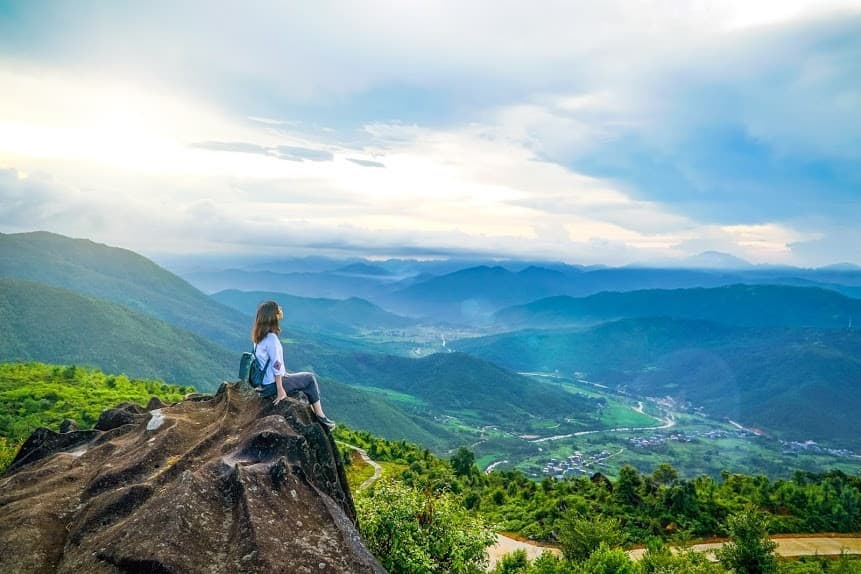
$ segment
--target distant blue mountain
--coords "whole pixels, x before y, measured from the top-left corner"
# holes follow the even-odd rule
[[[768,285],[733,285],[724,287],[663,290],[646,290],[623,292],[604,292],[582,298],[557,296],[499,310],[494,316],[496,323],[509,328],[534,328],[584,325],[623,318],[663,316],[680,319],[702,319],[743,326],[785,326],[844,327],[852,321],[861,322],[861,301],[827,289]]]
[[[336,269],[335,272],[340,274],[364,276],[379,276],[383,277],[392,276],[391,272],[382,267],[362,262],[358,262]]]
[[[394,329],[401,328],[414,324],[413,320],[392,314],[369,302],[358,298],[353,298],[342,300],[318,298],[307,298],[275,292],[225,290],[212,295],[213,299],[224,305],[234,308],[250,317],[254,315],[259,304],[267,300],[275,300],[283,307],[286,322],[296,329],[342,334],[354,334],[362,330],[377,329]]]

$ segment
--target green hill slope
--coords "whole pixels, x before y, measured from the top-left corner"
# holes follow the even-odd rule
[[[312,368],[317,372],[345,383],[372,388],[431,420],[442,415],[455,416],[476,425],[496,424],[508,428],[517,428],[534,419],[577,417],[585,420],[593,415],[598,403],[583,396],[570,393],[555,386],[534,381],[485,361],[462,353],[435,354],[424,358],[414,359],[381,354],[337,353],[326,356],[296,357],[288,345],[285,349],[286,362]],[[309,365],[303,361],[315,361]]]
[[[498,323],[514,328],[541,328],[588,324],[624,318],[663,316],[680,319],[700,319],[750,327],[772,326],[846,327],[851,321],[861,322],[861,300],[853,299],[828,289],[770,285],[732,285],[724,287],[620,292],[604,292],[581,298],[561,296],[542,299],[525,305],[506,308],[496,313],[495,318]]]
[[[322,402],[329,417],[352,428],[367,430],[390,440],[407,440],[416,442],[436,452],[442,452],[465,443],[459,435],[430,420],[408,413],[385,398],[355,387],[325,379],[320,381]]]
[[[134,377],[161,378],[170,383],[194,386],[201,390],[213,390],[221,381],[236,378],[237,355],[202,337],[122,306],[72,292],[27,281],[0,278],[0,360],[32,360],[57,363],[93,365],[109,372],[123,372]]]
[[[215,302],[185,281],[138,254],[128,250],[107,246],[83,239],[74,239],[46,232],[0,235],[0,278],[25,279],[101,298],[161,319],[172,325],[194,332],[230,349],[246,349],[250,326],[248,320],[236,311]]]
[[[705,407],[710,414],[730,417],[742,423],[770,430],[792,439],[828,440],[857,449],[861,448],[857,413],[861,407],[861,334],[857,330],[796,328],[750,328],[729,326],[711,322],[652,318],[622,320],[583,330],[532,330],[454,342],[451,346],[514,370],[559,371],[563,373],[586,373],[589,379],[651,396],[670,396]]]
[[[276,292],[225,290],[210,296],[220,303],[235,309],[248,316],[253,317],[259,304],[266,300],[277,300],[284,310],[285,321],[295,328],[341,334],[355,334],[361,330],[402,328],[413,324],[412,320],[392,314],[369,302],[358,298],[352,298],[344,300],[300,297]]]

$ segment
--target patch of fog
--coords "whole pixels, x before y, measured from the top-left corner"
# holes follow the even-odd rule
[[[155,430],[159,428],[164,424],[165,418],[163,414],[161,409],[156,409],[149,412],[152,416],[147,425],[146,430],[150,431]]]

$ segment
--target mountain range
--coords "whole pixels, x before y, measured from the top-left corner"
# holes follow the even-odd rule
[[[416,264],[401,266],[397,274],[376,261],[372,266],[377,272],[358,274],[344,272],[344,267],[325,271],[284,273],[241,269],[200,271],[184,275],[189,281],[205,291],[212,292],[228,289],[255,290],[262,289],[308,297],[326,297],[339,299],[361,297],[389,311],[430,321],[466,324],[487,324],[494,313],[505,307],[530,303],[538,299],[555,296],[583,297],[607,291],[664,290],[687,288],[712,288],[737,284],[760,285],[781,285],[823,288],[856,298],[861,297],[861,271],[847,265],[817,269],[751,266],[730,269],[714,268],[581,267],[561,264],[494,263],[473,265],[438,274],[430,270],[451,268]]]
[[[509,307],[495,313],[494,318],[499,325],[508,328],[553,328],[591,324],[623,318],[662,316],[683,319],[702,319],[744,326],[776,326],[843,327],[861,320],[861,300],[848,297],[829,289],[773,285],[742,285],[708,288],[615,292],[604,292],[581,298],[562,296],[541,299],[524,305]]]
[[[543,418],[589,421],[599,402],[516,374],[517,370],[578,373],[623,392],[671,397],[788,438],[810,438],[857,446],[861,346],[852,323],[858,320],[859,301],[845,295],[861,288],[861,272],[848,266],[817,270],[763,268],[720,270],[612,268],[506,262],[496,265],[399,261],[303,262],[315,271],[276,272],[260,271],[223,272],[226,284],[245,276],[250,292],[226,291],[210,296],[144,257],[130,251],[48,233],[0,235],[0,358],[89,364],[139,377],[154,377],[207,390],[232,377],[240,350],[248,349],[252,313],[261,299],[274,298],[284,305],[288,318],[282,336],[289,370],[314,370],[323,378],[323,395],[336,417],[389,438],[407,438],[438,449],[454,447],[468,435],[441,422],[451,416],[476,428],[487,425],[525,428]],[[362,337],[364,331],[404,328],[436,341],[445,331],[451,352],[417,358],[381,353],[382,348],[406,354],[406,345],[385,347]],[[323,285],[336,286],[339,297],[322,299]],[[493,335],[468,340],[461,337],[477,330]],[[257,283],[259,277],[272,279],[271,290]],[[434,327],[444,322],[466,324],[458,328]],[[294,289],[317,295],[312,298],[296,296]]]

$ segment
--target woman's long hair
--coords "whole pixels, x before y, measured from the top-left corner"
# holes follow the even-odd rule
[[[283,316],[283,312],[277,302],[273,301],[266,301],[258,307],[256,316],[252,331],[252,339],[254,343],[260,343],[270,332],[279,333],[281,332],[279,321]]]

